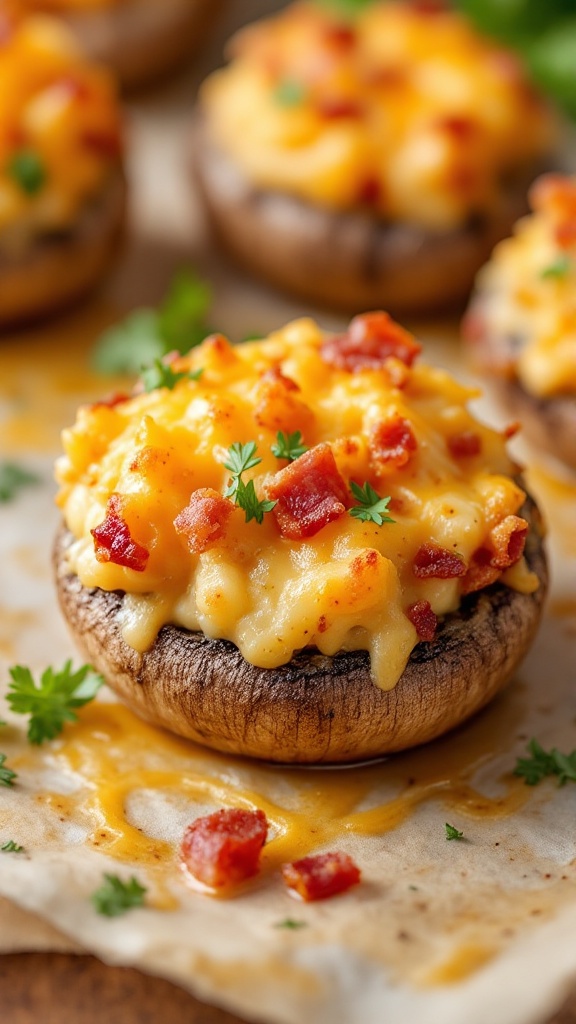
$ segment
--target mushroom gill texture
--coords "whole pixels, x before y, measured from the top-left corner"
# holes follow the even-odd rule
[[[280,192],[254,187],[227,156],[213,143],[205,126],[199,123],[194,148],[193,169],[215,232],[221,243],[242,266],[277,287],[310,301],[348,312],[381,307],[396,313],[433,311],[466,301],[476,273],[490,255],[495,244],[509,233],[513,223],[527,211],[526,191],[537,170],[524,170],[503,185],[492,209],[471,217],[463,227],[438,233],[413,225],[385,221],[363,211],[335,212]]]
[[[529,498],[523,512],[531,524],[525,552],[528,565],[537,574],[541,584],[533,594],[523,594],[498,583],[465,598],[459,610],[443,618],[434,641],[417,644],[396,687],[388,693],[378,688],[370,677],[368,652],[353,650],[330,658],[310,649],[297,653],[288,664],[275,669],[262,669],[247,663],[234,644],[172,626],[163,626],[151,648],[142,655],[128,646],[121,636],[117,615],[123,600],[122,593],[85,588],[67,568],[66,550],[74,538],[64,527],[59,531],[53,550],[57,589],[62,610],[80,650],[105,677],[110,686],[143,719],[217,750],[278,762],[308,764],[357,762],[427,742],[457,726],[487,703],[508,682],[533,640],[541,614],[547,586],[547,571],[538,509]]]
[[[68,230],[35,236],[23,247],[14,252],[0,244],[0,326],[28,321],[66,307],[92,288],[106,271],[114,256],[124,225],[126,201],[126,184],[123,172],[119,167],[110,176],[99,193],[86,203],[79,213],[75,224]]]

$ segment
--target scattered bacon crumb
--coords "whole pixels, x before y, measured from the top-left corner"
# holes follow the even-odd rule
[[[418,443],[409,421],[400,415],[396,415],[390,419],[376,424],[370,433],[369,448],[371,457],[376,464],[378,468],[400,469],[407,464],[418,447]]]
[[[216,888],[237,884],[255,875],[258,871],[260,855],[266,839],[268,827],[266,816],[262,810],[223,809],[197,819],[185,830],[181,848],[182,860],[192,875],[206,885]]]
[[[425,543],[417,550],[413,563],[413,572],[416,577],[424,579],[428,578],[447,579],[464,576],[466,572],[466,565],[460,556],[433,543]]]
[[[354,100],[346,98],[331,98],[326,97],[318,102],[317,107],[318,114],[323,118],[327,120],[352,119],[359,119],[362,115],[363,111],[360,103]]]
[[[317,632],[321,633],[325,632],[328,627],[328,624],[325,615],[320,615],[317,626]]]
[[[276,519],[282,536],[289,539],[300,539],[313,536],[330,522],[340,517],[346,511],[348,496],[346,484],[339,472],[332,450],[326,442],[314,447],[274,475],[264,486],[266,498],[277,501],[272,513]]]
[[[297,861],[282,866],[282,876],[287,887],[295,891],[305,901],[324,899],[341,893],[360,882],[361,878],[360,870],[349,855],[337,852],[305,857]]]
[[[447,440],[447,445],[451,455],[455,458],[467,458],[476,456],[481,453],[482,443],[480,435],[473,431],[466,430],[450,436]]]
[[[508,440],[517,435],[521,428],[521,423],[517,420],[512,422],[505,427],[502,432],[504,438]]]
[[[353,27],[343,24],[335,24],[327,27],[325,31],[325,37],[328,42],[333,44],[340,49],[345,50],[353,49],[357,40],[357,34]]]
[[[410,367],[422,348],[411,334],[391,319],[387,313],[380,311],[357,315],[352,319],[345,334],[327,339],[321,349],[322,358],[329,364],[350,372],[366,369],[380,369],[384,367],[387,359],[394,357]]]
[[[96,401],[90,405],[90,409],[95,410],[99,408],[113,408],[129,400],[131,396],[128,393],[116,392],[106,398],[103,398]]]
[[[472,118],[460,115],[447,115],[437,119],[435,123],[437,128],[459,140],[468,141],[474,134],[479,124]]]
[[[80,138],[81,145],[85,148],[103,157],[113,159],[119,157],[122,150],[122,146],[120,138],[117,133],[107,133],[90,130],[84,130]]]
[[[314,426],[314,414],[308,405],[299,397],[300,387],[293,379],[282,373],[279,367],[273,367],[262,374],[257,386],[255,399],[254,418],[258,424],[276,432],[281,431],[289,433],[299,429],[305,437]]]
[[[500,570],[491,564],[492,553],[485,547],[480,547],[473,555],[469,566],[462,582],[462,594],[465,595],[487,587],[497,580],[500,575]]]
[[[368,176],[361,181],[357,193],[357,202],[362,205],[373,206],[379,203],[382,195],[382,183],[376,176]]]
[[[174,526],[178,534],[185,537],[189,551],[195,555],[207,550],[216,541],[224,536],[226,523],[234,508],[234,504],[212,488],[200,488],[192,493],[188,505],[174,518]]]
[[[523,554],[528,530],[528,523],[523,519],[514,515],[508,515],[490,531],[490,542],[493,549],[491,564],[503,570],[517,563]]]
[[[431,608],[430,603],[425,600],[420,600],[408,607],[405,614],[415,627],[420,640],[426,641],[430,641],[434,639],[438,621],[436,615]]]
[[[128,525],[122,517],[122,497],[118,494],[112,494],[108,501],[105,518],[101,524],[91,531],[94,538],[95,556],[100,563],[111,562],[141,572],[145,570],[149,555],[148,549],[133,540]]]
[[[560,174],[550,173],[542,176],[533,184],[529,192],[529,198],[533,209],[550,213],[555,220],[555,235],[557,243],[561,248],[568,249],[576,243],[576,187],[572,179]]]

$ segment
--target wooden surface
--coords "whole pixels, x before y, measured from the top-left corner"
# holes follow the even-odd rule
[[[147,976],[134,969],[107,966],[90,956],[53,953],[26,953],[0,956],[0,1021],[10,1024],[160,1024],[246,1024],[238,1018],[224,1011],[199,1002],[184,991],[164,980]],[[545,1024],[576,1024],[576,991],[556,1015]]]

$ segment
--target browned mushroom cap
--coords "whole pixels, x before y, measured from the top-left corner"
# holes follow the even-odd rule
[[[545,597],[547,572],[537,508],[528,502],[531,524],[526,551],[527,562],[540,578],[540,588],[528,596],[498,583],[465,599],[460,610],[444,619],[433,642],[417,644],[395,689],[385,693],[371,681],[368,653],[357,651],[328,657],[313,651],[301,651],[288,664],[277,669],[262,669],[247,663],[233,644],[171,626],[162,628],[153,646],[144,654],[136,653],[121,637],[117,615],[123,600],[122,593],[85,588],[66,568],[66,550],[73,537],[63,528],[57,536],[54,554],[58,593],[63,613],[81,650],[122,698],[144,719],[218,750],[286,763],[341,763],[358,761],[426,742],[455,727],[487,703],[511,677],[534,637]]]
[[[471,217],[466,227],[437,234],[412,225],[388,223],[362,212],[333,212],[284,193],[253,188],[229,158],[212,144],[205,126],[198,125],[195,146],[195,174],[217,237],[241,265],[274,285],[310,301],[348,312],[382,307],[395,313],[429,311],[460,302],[469,294],[475,274],[489,256],[496,242],[507,235],[516,219],[527,211],[526,189],[537,171],[525,172],[503,187],[493,209]]]
[[[125,211],[126,188],[123,174],[119,169],[112,176],[98,195],[83,208],[74,226],[65,232],[35,237],[29,243],[13,252],[6,246],[0,245],[0,326],[27,321],[62,308],[73,302],[96,284],[109,265],[122,231]]]
[[[223,4],[221,0],[132,0],[103,10],[89,10],[73,12],[66,16],[66,21],[87,54],[111,67],[124,87],[134,88],[161,76],[178,66],[200,46],[205,34]]]

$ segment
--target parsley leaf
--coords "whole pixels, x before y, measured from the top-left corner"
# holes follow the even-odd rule
[[[70,658],[58,672],[49,666],[42,674],[39,686],[36,685],[29,668],[21,666],[14,666],[9,670],[12,681],[9,685],[9,691],[6,699],[12,711],[16,713],[30,715],[27,734],[30,742],[34,744],[41,744],[44,740],[53,738],[61,732],[66,721],[77,721],[77,716],[74,709],[80,708],[93,699],[104,681],[102,676],[97,674],[88,664],[72,673],[72,662]]]
[[[24,469],[15,463],[7,462],[2,462],[0,465],[0,503],[6,503],[12,500],[20,489],[31,484],[35,484],[39,482],[39,476]]]
[[[198,380],[202,374],[204,370],[177,372],[173,371],[170,365],[164,362],[161,358],[156,358],[151,365],[142,368],[141,377],[145,391],[150,392],[157,389],[164,388],[173,389],[177,383],[183,380]]]
[[[231,445],[228,450],[228,460],[223,463],[224,467],[228,469],[232,474],[232,479],[224,492],[224,497],[232,497],[236,494],[240,480],[240,475],[245,471],[257,465],[261,462],[261,458],[255,456],[257,446],[255,442],[251,441],[244,444],[236,442]]]
[[[185,353],[200,343],[211,332],[206,320],[212,300],[211,288],[191,270],[182,270],[174,280],[166,297],[157,309],[147,308],[136,309],[121,322],[104,332],[97,342],[92,355],[92,364],[98,372],[108,374],[138,374],[144,366],[174,350]]]
[[[576,749],[569,754],[564,754],[554,747],[550,752],[544,750],[534,737],[527,746],[531,756],[527,758],[518,758],[514,771],[514,775],[524,778],[526,785],[534,786],[541,782],[545,777],[554,775],[558,776],[558,785],[563,785],[568,781],[576,781]]]
[[[554,261],[542,270],[540,277],[543,279],[561,279],[567,276],[573,265],[572,258],[567,254],[562,254]]]
[[[290,434],[284,434],[281,430],[277,434],[277,443],[271,446],[272,453],[278,458],[293,461],[298,458],[308,450],[308,447],[302,443],[302,438],[300,430]]]
[[[363,521],[370,521],[380,526],[384,523],[392,523],[396,522],[387,513],[391,497],[381,498],[367,481],[362,487],[351,480],[350,488],[358,504],[349,509],[350,515]]]
[[[276,504],[276,500],[259,500],[256,493],[253,479],[246,483],[237,477],[237,488],[234,495],[236,504],[245,511],[245,522],[248,523],[254,518],[259,525],[263,522],[264,514],[272,511]]]
[[[1,753],[0,754],[0,785],[4,785],[10,787],[13,785],[14,780],[17,776],[17,773],[10,769],[4,766],[6,759],[6,755]]]
[[[39,154],[32,150],[22,150],[14,154],[8,165],[8,172],[12,179],[16,182],[23,192],[30,196],[36,195],[42,188],[45,183],[47,175],[45,166]]]
[[[297,930],[302,928],[307,927],[307,922],[290,918],[287,918],[283,920],[276,923],[273,927],[286,929],[291,930]]]
[[[14,852],[16,853],[23,852],[24,848],[23,846],[19,845],[12,840],[9,840],[0,847],[0,851],[5,852]]]
[[[276,102],[283,107],[292,107],[300,105],[304,100],[306,96],[306,89],[303,84],[291,79],[284,79],[279,82],[275,88],[273,95]]]
[[[458,831],[455,827],[448,823],[445,823],[445,836],[447,840],[461,840],[464,836],[463,831]]]
[[[118,916],[133,908],[144,905],[144,897],[147,891],[133,875],[128,882],[124,882],[117,876],[105,873],[104,877],[105,881],[103,885],[91,895],[92,903],[99,914],[110,917]]]

